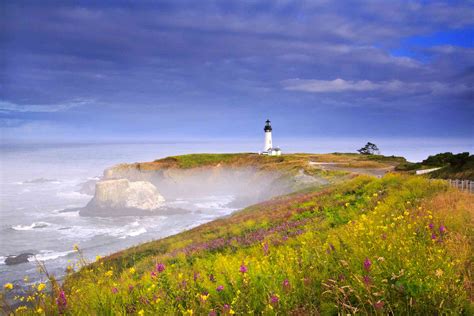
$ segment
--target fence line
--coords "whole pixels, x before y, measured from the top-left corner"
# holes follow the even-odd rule
[[[474,181],[469,180],[447,179],[448,183],[453,187],[457,188],[462,191],[465,191],[470,193],[474,193]]]

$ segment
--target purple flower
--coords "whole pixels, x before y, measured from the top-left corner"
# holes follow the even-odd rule
[[[162,273],[165,269],[165,265],[162,263],[158,263],[156,266],[156,270],[160,273]]]
[[[220,292],[224,290],[224,286],[223,285],[219,285],[216,289],[219,293]]]
[[[215,278],[213,274],[210,274],[209,276],[209,280],[212,282],[216,282]]]
[[[152,278],[156,278],[157,274],[155,271],[152,271],[150,274]]]
[[[444,225],[442,225],[439,227],[439,231],[441,235],[442,234],[446,232],[446,229]]]
[[[278,296],[274,294],[275,295],[272,295],[270,299],[272,304],[277,304],[279,302],[279,298]]]
[[[289,288],[290,286],[289,280],[287,279],[285,279],[282,284],[284,288]]]
[[[67,301],[65,293],[62,289],[59,293],[58,297],[57,297],[56,301],[58,308],[60,314],[64,313],[67,307]]]
[[[431,238],[433,240],[437,239],[437,237],[435,233],[432,233]]]
[[[364,261],[364,269],[368,272],[370,271],[371,267],[372,264],[370,260],[366,257]]]
[[[111,291],[112,291],[113,295],[114,294],[118,293],[118,289],[115,287],[113,287]]]
[[[245,273],[248,271],[247,267],[243,264],[241,264],[239,271],[244,274]]]
[[[363,277],[363,281],[367,286],[371,284],[372,282],[371,278],[369,278],[371,277],[366,275]]]
[[[429,226],[430,229],[432,230],[434,227],[433,223],[430,223]]]

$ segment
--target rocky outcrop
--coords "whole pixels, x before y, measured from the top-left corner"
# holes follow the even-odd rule
[[[19,255],[16,255],[18,256],[12,255],[8,256],[5,260],[5,264],[8,265],[14,265],[18,264],[25,263],[29,262],[28,258],[35,255],[31,253],[23,253]]]
[[[124,215],[124,213],[134,214],[145,214],[153,211],[161,207],[165,200],[154,185],[146,181],[130,181],[127,179],[115,179],[111,180],[105,180],[97,182],[94,197],[89,203],[81,212],[82,215]]]

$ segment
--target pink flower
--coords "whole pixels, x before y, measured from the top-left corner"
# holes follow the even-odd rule
[[[162,273],[165,269],[165,265],[162,263],[158,263],[156,266],[156,270],[160,273]]]
[[[363,281],[367,286],[371,284],[372,282],[371,278],[369,278],[371,277],[366,275],[363,277]]]
[[[58,308],[60,314],[64,313],[67,307],[67,301],[65,293],[62,289],[59,293],[58,297],[56,300],[56,301]]]
[[[113,295],[114,294],[118,293],[118,289],[115,287],[113,287],[111,291],[112,291]]]
[[[278,296],[274,294],[274,295],[271,296],[270,300],[272,304],[277,304],[279,302],[279,298]]]
[[[220,292],[224,290],[224,286],[223,285],[219,285],[216,289],[219,293]]]
[[[364,261],[364,269],[368,272],[370,271],[371,267],[372,264],[370,260],[366,257],[366,259]]]
[[[217,312],[215,310],[211,310],[208,314],[208,316],[217,316]]]
[[[239,271],[242,273],[245,273],[249,270],[247,268],[243,263],[240,267]]]
[[[384,302],[382,301],[377,301],[374,305],[375,309],[379,310],[383,308],[384,304]]]
[[[439,227],[439,231],[441,235],[442,234],[446,232],[446,229],[444,225],[442,225]]]
[[[289,280],[287,279],[285,279],[282,284],[284,288],[289,288],[290,286]]]

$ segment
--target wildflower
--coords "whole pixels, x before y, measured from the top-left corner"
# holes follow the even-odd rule
[[[156,266],[156,270],[160,273],[162,273],[165,269],[165,265],[162,263],[158,263]]]
[[[446,229],[444,225],[442,225],[439,227],[439,231],[441,235],[442,234],[446,232]]]
[[[370,276],[365,275],[363,278],[364,285],[365,283],[367,286],[371,284],[372,282],[372,281],[370,277]]]
[[[241,264],[239,271],[244,274],[245,273],[248,271],[247,267],[243,264]]]
[[[215,310],[211,310],[208,314],[208,316],[217,316],[217,312]]]
[[[185,315],[188,315],[192,316],[193,314],[193,310],[192,309],[188,309],[188,311],[187,309]]]
[[[118,293],[118,289],[115,287],[113,287],[111,291],[112,291],[113,294],[117,294]]]
[[[285,279],[282,284],[284,288],[289,288],[290,286],[289,280],[287,279]]]
[[[129,269],[129,273],[131,274],[134,274],[136,271],[134,267],[132,267]]]
[[[213,274],[210,274],[209,276],[209,280],[212,282],[216,282],[215,278]]]
[[[37,286],[37,290],[40,292],[42,291],[46,288],[46,284],[42,283],[41,283]]]
[[[209,294],[201,294],[200,296],[200,300],[204,303],[206,302],[209,297]]]
[[[431,238],[432,240],[436,240],[437,238],[436,234],[434,233],[432,233]]]
[[[105,275],[105,276],[109,277],[112,277],[113,276],[113,272],[114,271],[110,270],[106,272]]]
[[[8,290],[12,290],[13,288],[13,284],[11,283],[7,283],[4,285],[4,289]]]
[[[60,313],[62,313],[66,310],[67,306],[67,301],[65,293],[63,290],[61,290],[56,300],[57,305]]]
[[[271,303],[273,304],[277,304],[279,302],[279,298],[278,294],[273,294],[270,299]]]
[[[224,290],[224,286],[223,285],[219,285],[216,289],[219,293],[220,292]]]
[[[433,223],[430,223],[428,227],[432,230],[434,227]]]
[[[18,314],[19,313],[23,311],[26,311],[27,309],[27,307],[25,306],[21,306],[19,307],[15,310]]]
[[[364,269],[368,272],[370,271],[371,267],[372,264],[370,260],[366,257],[366,259],[364,261]]]
[[[96,261],[99,261],[102,257],[99,255],[98,254],[95,258]]]
[[[38,314],[42,314],[44,311],[40,306],[36,311]]]
[[[143,316],[145,313],[143,309],[142,308],[139,312],[138,310],[138,315],[141,316]]]
[[[378,301],[375,303],[374,304],[375,309],[378,310],[382,309],[384,305],[384,302],[379,300],[380,301]]]
[[[438,268],[435,272],[436,277],[440,278],[444,273],[443,270],[439,269]]]
[[[152,278],[155,278],[157,275],[155,271],[152,271],[150,274]]]

